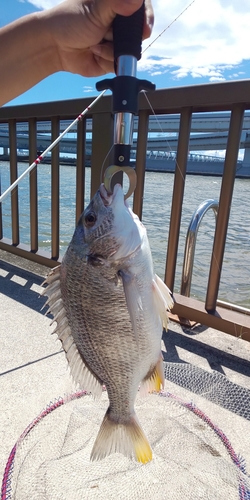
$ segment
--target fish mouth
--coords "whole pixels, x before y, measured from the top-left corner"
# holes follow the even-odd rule
[[[122,189],[122,187],[120,184],[116,184],[114,187],[113,193],[108,193],[108,191],[106,189],[104,184],[101,184],[100,189],[99,188],[100,195],[104,205],[106,207],[111,205],[115,199],[118,192],[119,194]]]

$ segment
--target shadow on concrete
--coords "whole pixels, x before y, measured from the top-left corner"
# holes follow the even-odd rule
[[[190,352],[198,355],[206,359],[211,369],[223,374],[225,374],[223,370],[223,366],[243,375],[250,377],[250,361],[238,357],[234,355],[203,343],[198,338],[197,340],[192,337],[184,336],[172,330],[163,333],[163,341],[167,352],[163,352],[164,360],[165,362],[183,363],[178,354],[177,347],[180,347]]]
[[[0,377],[4,375],[8,374],[23,368],[27,367],[31,365],[39,362],[44,361],[44,360],[57,355],[61,353],[64,353],[64,350],[61,350],[56,352],[35,360],[28,362],[24,364],[11,369],[5,371],[1,373],[0,372]]]
[[[46,302],[46,297],[40,296],[39,292],[31,289],[32,285],[36,285],[41,286],[44,280],[44,278],[33,273],[25,270],[7,262],[0,260],[0,268],[3,272],[0,276],[0,293],[1,293],[43,315],[45,314],[45,309],[41,310]],[[2,275],[6,273],[6,276]]]
[[[163,354],[165,363],[165,373],[166,379],[196,394],[202,395],[207,399],[245,418],[250,420],[250,390],[229,380],[224,374],[223,367],[227,367],[235,373],[250,378],[250,361],[209,345],[201,341],[197,333],[189,330],[178,333],[171,329],[163,333],[163,340],[166,350]],[[44,278],[36,274],[4,261],[0,260],[0,289],[1,293],[39,313],[44,314],[41,310],[46,300],[45,296],[40,298],[39,292],[32,289],[34,285],[41,286]],[[178,347],[197,355],[206,360],[213,371],[212,373],[190,363],[183,361],[178,354]],[[37,359],[6,371],[0,374],[3,375],[24,368],[28,365],[42,361],[48,357],[55,356],[63,351],[58,351],[42,358]]]

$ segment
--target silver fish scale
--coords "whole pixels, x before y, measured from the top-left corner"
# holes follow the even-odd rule
[[[61,288],[63,301],[74,341],[85,363],[97,377],[101,383],[106,385],[108,392],[113,415],[128,417],[131,413],[140,381],[146,376],[151,367],[147,362],[149,354],[150,344],[147,331],[151,332],[150,323],[153,318],[148,318],[145,310],[143,316],[143,324],[139,325],[139,338],[136,339],[132,326],[121,281],[117,279],[117,271],[114,267],[89,265],[69,247],[61,267]]]

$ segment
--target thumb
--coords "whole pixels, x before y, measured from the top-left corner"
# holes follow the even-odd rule
[[[110,0],[110,5],[115,14],[118,14],[124,16],[129,16],[136,12],[141,6],[143,2],[143,0]]]
[[[129,16],[133,14],[142,6],[143,0],[99,0],[99,6],[101,7],[104,17],[108,16],[110,25],[117,14],[124,16]],[[145,13],[143,34],[143,38],[148,38],[150,35],[153,27],[154,21],[154,14],[152,5],[151,0],[145,0]]]

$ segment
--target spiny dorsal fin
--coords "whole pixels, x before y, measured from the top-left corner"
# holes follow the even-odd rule
[[[57,325],[53,333],[57,334],[58,338],[61,342],[67,358],[72,378],[77,385],[86,390],[92,393],[95,398],[100,398],[102,393],[102,385],[95,375],[90,371],[79,352],[72,335],[71,331],[63,304],[61,293],[60,278],[60,265],[51,271],[44,283],[48,285],[41,294],[49,296],[46,303],[49,307],[49,312],[53,315],[53,319],[52,323],[57,322]]]
[[[49,285],[50,284],[57,280],[60,280],[60,271],[61,265],[59,265],[51,270],[47,276],[45,281],[43,282],[42,287],[45,284]]]

